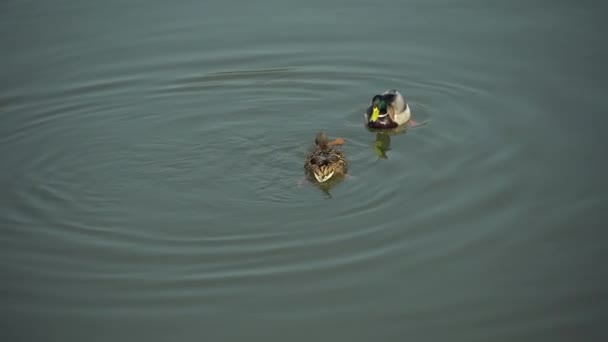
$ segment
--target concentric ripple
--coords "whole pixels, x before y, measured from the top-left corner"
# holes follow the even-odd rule
[[[330,331],[320,339],[354,340],[337,336],[360,326],[381,336],[354,335],[359,338],[461,340],[528,340],[543,328],[562,324],[579,327],[590,306],[574,299],[599,295],[597,272],[583,272],[601,252],[594,219],[606,198],[593,180],[603,171],[595,138],[602,108],[600,85],[584,78],[590,71],[573,72],[576,58],[557,34],[570,14],[553,8],[491,10],[478,4],[391,4],[293,2],[244,3],[234,7],[215,1],[174,4],[151,3],[76,4],[68,1],[53,5],[0,4],[0,37],[6,50],[0,80],[0,154],[2,158],[0,236],[6,316],[29,322],[58,322],[58,328],[40,330],[44,338],[14,338],[18,340],[54,339],[48,331],[81,326],[77,322],[170,321],[188,318],[207,329],[223,324],[240,328],[272,321],[274,332],[311,330]],[[319,130],[344,139],[350,176],[326,188],[303,180],[305,156]],[[404,94],[420,127],[393,134],[372,133],[363,127],[363,113],[373,95],[393,87]],[[427,331],[472,332],[463,338],[427,336]],[[592,112],[591,128],[572,119],[572,112],[582,116]],[[230,340],[206,331],[195,336],[221,341]],[[584,41],[582,24],[573,37],[568,43]],[[589,14],[580,8],[572,16]]]
[[[384,262],[400,251],[416,247],[408,240],[421,234],[414,226],[433,218],[440,219],[460,206],[466,208],[502,192],[501,187],[465,200],[453,197],[426,199],[425,195],[434,184],[467,184],[446,170],[458,170],[473,157],[455,152],[465,148],[467,137],[453,133],[471,131],[481,134],[489,123],[468,114],[478,111],[471,104],[487,101],[483,90],[458,85],[452,81],[433,81],[398,75],[352,57],[335,68],[336,58],[302,64],[301,52],[264,57],[266,61],[277,60],[274,68],[239,69],[240,60],[226,61],[220,71],[198,72],[172,78],[161,77],[146,86],[148,76],[132,83],[101,80],[65,87],[52,96],[41,96],[31,115],[4,140],[6,147],[44,151],[24,160],[19,185],[13,189],[17,205],[8,217],[11,222],[30,223],[32,232],[48,234],[68,246],[88,245],[94,253],[75,264],[67,261],[67,255],[56,261],[63,266],[54,273],[41,273],[36,277],[62,279],[87,278],[93,288],[96,280],[156,282],[149,291],[136,294],[125,288],[106,293],[102,298],[117,304],[130,297],[134,308],[156,297],[160,303],[200,282],[203,297],[239,291],[241,281],[286,275],[344,272]],[[388,87],[401,88],[413,106],[415,119],[429,123],[425,127],[390,137],[392,147],[384,160],[373,153],[375,135],[362,128],[362,113],[371,95]],[[309,182],[302,182],[304,156],[318,130],[346,139],[344,150],[349,160],[351,177],[324,192]],[[441,153],[452,157],[442,158],[440,170],[431,171],[437,162],[425,156]],[[109,265],[132,253],[138,256],[133,262],[122,262],[119,268]],[[156,266],[145,266],[141,272],[133,272],[139,260],[155,261]],[[434,258],[435,253],[420,254],[410,267]],[[162,274],[171,275],[172,281],[154,280]],[[58,251],[43,249],[37,253],[55,255]],[[472,235],[461,244],[484,238]],[[512,156],[495,161],[508,164]],[[174,303],[174,311],[183,306],[180,301]],[[441,129],[446,124],[458,129]],[[442,234],[428,229],[425,234]],[[212,290],[221,284],[223,292]],[[425,65],[411,65],[414,70]],[[131,94],[129,101],[121,94]]]

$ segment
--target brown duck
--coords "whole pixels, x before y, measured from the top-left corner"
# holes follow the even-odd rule
[[[306,174],[311,180],[316,179],[319,183],[323,183],[335,177],[341,177],[347,174],[348,164],[343,152],[331,147],[337,145],[341,145],[344,143],[344,139],[339,138],[329,142],[326,135],[324,132],[320,132],[316,137],[314,150],[308,154],[304,167]]]

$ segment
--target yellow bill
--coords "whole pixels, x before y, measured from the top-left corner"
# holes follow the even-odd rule
[[[371,122],[376,122],[378,119],[380,111],[379,110],[377,107],[374,107],[373,110],[372,115],[370,119]]]

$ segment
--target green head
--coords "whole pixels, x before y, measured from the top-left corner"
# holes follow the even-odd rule
[[[386,114],[387,112],[387,103],[382,95],[376,95],[372,100],[372,111],[370,119],[371,122],[376,122],[378,119],[380,114]]]

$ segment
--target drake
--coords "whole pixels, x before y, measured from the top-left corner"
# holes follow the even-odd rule
[[[341,137],[330,142],[324,132],[317,133],[314,150],[308,154],[304,167],[306,175],[311,179],[316,179],[319,183],[323,183],[334,177],[346,176],[348,165],[345,156],[343,152],[331,147],[335,145],[341,145],[345,142]]]
[[[406,124],[410,120],[411,116],[410,109],[403,97],[396,89],[390,89],[379,95],[375,95],[372,99],[371,104],[367,109],[364,116],[365,116],[366,126],[373,129],[388,130],[394,129]]]

